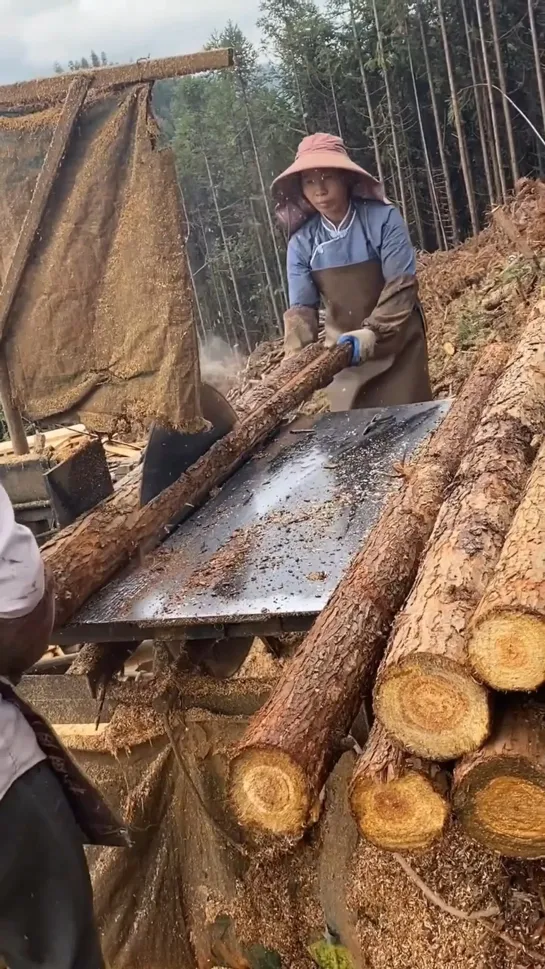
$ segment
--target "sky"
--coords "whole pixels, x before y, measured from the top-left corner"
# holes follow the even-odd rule
[[[99,53],[104,50],[112,61],[121,63],[147,56],[157,57],[196,52],[206,43],[211,32],[222,28],[229,19],[236,21],[251,40],[258,40],[256,24],[259,0],[141,0],[0,0],[0,84],[52,74],[54,62],[64,64],[88,55],[92,48]]]

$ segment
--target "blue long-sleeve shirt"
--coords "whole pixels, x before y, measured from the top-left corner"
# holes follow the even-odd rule
[[[287,268],[290,308],[297,305],[316,307],[320,304],[320,293],[312,277],[312,271],[346,266],[371,261],[379,262],[386,283],[401,275],[416,275],[416,258],[407,227],[398,209],[391,205],[373,200],[354,199],[344,220],[338,227],[317,213],[294,234],[289,241],[287,255]]]

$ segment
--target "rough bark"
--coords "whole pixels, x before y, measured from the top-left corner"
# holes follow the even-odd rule
[[[378,664],[392,620],[405,599],[415,575],[418,562],[460,458],[497,376],[505,365],[507,355],[505,347],[489,347],[444,422],[403,477],[403,484],[392,496],[360,552],[356,555],[328,604],[297,651],[271,699],[251,725],[232,763],[231,789],[234,808],[241,822],[279,835],[298,836],[310,820],[320,790],[334,762],[340,742],[345,737]]]
[[[545,444],[542,444],[531,473],[525,493],[514,518],[491,580],[487,587],[473,620],[468,652],[470,661],[478,676],[497,690],[534,690],[545,682]]]
[[[529,701],[517,701],[506,705],[499,715],[493,736],[481,750],[463,759],[456,768],[454,775],[453,806],[467,834],[485,846],[509,857],[524,858],[545,858],[545,707]]]
[[[365,748],[357,762],[349,790],[350,805],[358,827],[364,838],[379,847],[390,851],[413,851],[426,849],[441,836],[450,812],[448,797],[448,780],[446,774],[436,765],[408,754],[390,741],[383,727],[376,720]]]
[[[181,518],[186,511],[202,503],[213,488],[223,482],[275,429],[284,418],[316,390],[327,385],[336,373],[346,366],[350,351],[345,346],[323,351],[316,358],[316,348],[312,345],[298,354],[299,372],[215,445],[172,485],[145,507],[139,507],[140,471],[127,477],[127,483],[86,516],[61,532],[56,539],[42,547],[42,555],[56,580],[56,625],[63,625],[86,600],[121,568],[139,548],[158,543],[165,534],[169,524]]]
[[[545,315],[539,314],[527,327],[489,401],[456,476],[453,487],[440,512],[416,582],[395,627],[377,681],[374,700],[375,713],[396,742],[419,756],[448,761],[476,749],[486,738],[490,728],[487,690],[474,680],[465,651],[470,621],[491,577],[528,478],[535,451],[534,436],[545,431],[545,351]]]

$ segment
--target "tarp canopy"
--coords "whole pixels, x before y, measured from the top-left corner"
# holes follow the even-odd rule
[[[119,93],[85,103],[49,200],[39,234],[31,250],[9,319],[3,345],[7,360],[15,403],[29,420],[80,418],[90,430],[107,433],[143,430],[153,421],[193,431],[204,427],[200,411],[198,345],[193,316],[192,295],[185,253],[185,226],[172,151],[158,148],[159,131],[150,109],[150,85],[138,85]],[[37,114],[0,117],[0,282],[4,281],[25,215],[61,109],[51,109]]]

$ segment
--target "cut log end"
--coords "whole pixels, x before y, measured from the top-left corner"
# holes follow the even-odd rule
[[[386,671],[375,692],[375,713],[390,735],[404,748],[421,757],[435,761],[453,760],[476,749],[484,743],[490,732],[490,713],[487,691],[462,667],[448,659],[427,654],[414,654]]]
[[[426,776],[417,772],[411,772],[387,782],[355,777],[350,794],[351,807],[359,829],[365,839],[380,848],[391,851],[412,851],[425,850],[442,835],[449,813],[447,801],[435,788]]]
[[[520,613],[507,612],[491,616],[478,625],[471,639],[468,649],[469,659],[477,675],[494,689],[502,691],[531,691],[537,689],[545,680],[545,622],[542,618]]]
[[[498,757],[472,769],[455,791],[454,809],[468,835],[483,845],[507,857],[533,859],[545,857],[545,771],[536,768],[523,757]]]
[[[308,823],[311,806],[304,773],[291,757],[279,750],[255,748],[241,751],[231,764],[231,795],[234,809],[239,822],[244,826],[279,836],[298,837]]]

